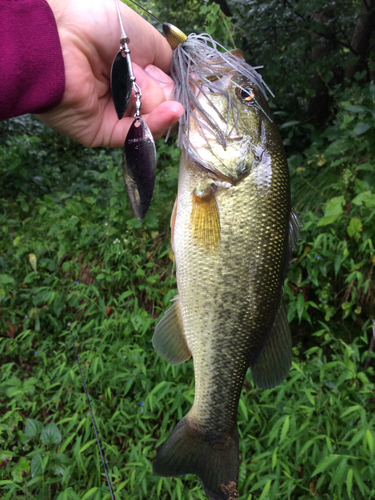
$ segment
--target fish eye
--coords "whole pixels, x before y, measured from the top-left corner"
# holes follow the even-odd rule
[[[253,90],[250,88],[244,88],[242,89],[240,88],[238,93],[240,98],[244,101],[249,102],[253,100],[255,96]]]

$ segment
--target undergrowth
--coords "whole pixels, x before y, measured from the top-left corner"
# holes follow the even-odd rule
[[[152,350],[151,337],[156,322],[177,292],[170,241],[169,222],[177,187],[179,152],[172,143],[158,142],[158,172],[153,204],[142,225],[133,216],[126,197],[120,170],[121,151],[87,150],[53,133],[28,117],[1,124],[0,148],[1,200],[0,223],[0,499],[110,499],[67,325],[71,323],[116,497],[126,499],[204,500],[205,496],[195,476],[180,478],[160,478],[152,476],[152,459],[178,420],[190,409],[194,395],[192,361],[175,368],[167,364]],[[247,376],[239,408],[240,456],[239,491],[241,500],[375,498],[374,417],[374,375],[369,347],[372,330],[374,295],[373,287],[375,190],[372,135],[375,121],[373,85],[364,91],[353,88],[337,101],[338,111],[335,120],[322,135],[311,129],[311,145],[304,152],[290,152],[293,197],[304,221],[303,236],[285,282],[286,299],[294,346],[294,362],[288,379],[277,389],[260,391]],[[289,148],[300,132],[298,124],[282,129]]]

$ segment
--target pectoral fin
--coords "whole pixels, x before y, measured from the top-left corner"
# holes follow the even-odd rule
[[[289,328],[285,307],[283,303],[281,303],[272,331],[261,353],[252,366],[251,364],[251,371],[254,382],[257,386],[263,389],[270,389],[282,383],[289,373],[292,361],[292,346]]]
[[[188,347],[184,331],[179,301],[177,297],[175,302],[166,312],[164,316],[157,325],[152,340],[153,347],[158,354],[172,365],[178,365],[188,360],[191,356],[191,352]]]
[[[203,247],[208,250],[218,249],[220,242],[220,225],[218,209],[212,185],[210,186],[200,193],[197,189],[193,194],[193,200],[190,221],[193,241],[198,245]]]

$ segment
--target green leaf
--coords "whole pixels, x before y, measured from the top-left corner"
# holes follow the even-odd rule
[[[356,113],[365,113],[368,111],[366,107],[355,105],[348,105],[345,109],[345,111],[348,111]]]
[[[38,436],[41,431],[43,427],[42,423],[37,420],[33,419],[27,419],[25,425],[25,429],[24,431],[26,439],[32,439],[37,436]]]
[[[69,489],[69,499],[72,500],[81,500],[79,496],[71,489]]]
[[[42,431],[40,437],[42,444],[47,445],[59,444],[61,441],[62,437],[60,432],[57,426],[54,422],[52,422],[46,426]]]
[[[17,237],[13,240],[13,244],[15,247],[19,247],[22,240],[24,236],[15,236]]]
[[[374,439],[371,431],[369,430],[371,429],[367,429],[365,436],[366,441],[368,445],[371,455],[373,455],[374,451]]]
[[[375,165],[368,163],[364,163],[356,167],[356,170],[367,170],[373,172],[375,171]]]
[[[5,274],[0,274],[0,285],[12,284],[14,283],[14,279],[9,275]]]
[[[304,310],[304,306],[305,304],[303,295],[300,292],[297,297],[297,310],[299,321],[300,323],[302,318],[302,317]]]
[[[43,468],[42,464],[41,455],[39,452],[32,457],[31,462],[30,468],[32,477],[39,476],[43,474]]]
[[[76,434],[74,433],[75,434],[71,434],[63,443],[59,448],[61,452],[65,451],[65,450],[72,440],[75,438]]]
[[[66,469],[67,468],[63,465],[59,463],[52,461],[49,467],[48,468],[53,474],[58,475],[63,475]]]
[[[60,493],[59,494],[57,498],[57,500],[69,500],[68,491],[69,490],[66,490]]]
[[[13,467],[11,472],[12,476],[14,482],[20,482],[24,479],[22,475],[22,472],[27,472],[30,470],[30,466],[29,462],[25,457],[21,457],[15,466]]]
[[[161,490],[163,483],[163,478],[160,478],[158,483],[157,490],[157,496],[159,499]]]
[[[344,311],[345,311],[349,310],[352,306],[353,304],[349,302],[343,302],[341,306]]]
[[[84,200],[86,203],[93,204],[96,202],[96,199],[91,197],[85,197]]]
[[[352,413],[356,411],[361,411],[363,408],[359,405],[355,405],[348,408],[341,414],[341,418],[343,418]]]
[[[268,480],[264,488],[260,497],[259,496],[259,500],[264,500],[268,494],[269,491],[271,486],[272,480],[271,478],[270,480]]]
[[[365,133],[372,127],[371,123],[361,122],[359,122],[355,127],[352,132],[352,133],[353,136],[357,136],[361,135]]]
[[[375,207],[375,194],[374,194],[370,191],[364,191],[355,197],[352,201],[353,204],[359,206],[363,203],[366,207],[373,208]]]
[[[348,470],[346,481],[347,491],[349,498],[351,498],[351,494],[353,482],[353,470],[352,468]]]
[[[301,122],[296,120],[292,120],[281,124],[279,127],[279,129],[284,129],[292,127],[300,123]]]
[[[300,452],[299,455],[300,456],[306,452],[315,441],[315,439],[310,439],[305,443]]]
[[[338,139],[331,143],[327,148],[325,152],[325,157],[332,156],[336,156],[341,154],[346,150],[347,146],[347,140],[346,138],[344,139]]]
[[[348,449],[349,449],[356,445],[364,436],[366,432],[366,429],[360,429],[362,430],[357,430],[354,436],[349,444]]]
[[[284,423],[283,424],[280,436],[280,443],[284,440],[288,432],[290,423],[290,419],[289,414],[285,419]]]
[[[308,399],[312,406],[315,406],[315,400],[311,393],[311,390],[304,388],[304,391]]]
[[[134,293],[132,290],[129,290],[121,294],[118,300],[118,302],[121,302],[126,298],[130,296]]]
[[[343,196],[333,198],[327,203],[324,216],[318,223],[318,226],[324,226],[330,224],[334,222],[342,215],[343,211],[343,207],[345,204],[345,200]]]
[[[343,484],[346,470],[347,470],[347,458],[343,458],[335,469],[332,475],[332,485],[339,485]]]
[[[355,481],[360,490],[362,494],[362,498],[369,498],[367,497],[369,496],[366,497],[366,490],[368,490],[365,483],[364,483],[361,472],[358,468],[359,467],[354,466],[353,469]]]
[[[244,399],[240,398],[239,403],[239,409],[243,417],[247,422],[248,420],[248,411],[246,405],[243,400]]]
[[[279,447],[277,446],[274,450],[272,456],[272,469],[273,471],[275,467],[276,467],[278,455],[278,451]]]
[[[312,475],[312,477],[330,468],[333,464],[341,455],[333,454],[332,454],[320,461],[318,465],[314,471]]]
[[[98,489],[98,487],[94,487],[90,489],[81,499],[82,500],[86,500],[90,498]]]
[[[94,443],[96,442],[96,439],[93,439],[91,440],[87,443],[80,449],[79,453],[82,453],[87,449]]]
[[[6,464],[12,460],[12,456],[13,454],[11,451],[7,450],[1,450],[0,453],[0,462],[3,462],[1,466],[3,469],[6,465]],[[0,424],[0,429],[2,428],[4,429],[5,427]],[[1,423],[1,418],[0,421]]]
[[[347,232],[350,238],[351,237],[352,237],[359,234],[362,230],[362,223],[359,219],[355,218],[353,219],[351,219],[349,224],[347,228]]]

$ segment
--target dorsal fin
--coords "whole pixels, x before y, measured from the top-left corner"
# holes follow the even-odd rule
[[[283,282],[284,280],[290,263],[292,259],[292,255],[295,250],[297,250],[299,240],[302,239],[301,228],[303,225],[302,221],[299,218],[293,208],[291,208],[290,213],[288,232],[288,243],[283,276]]]

